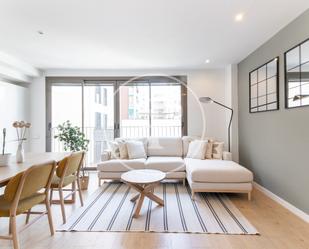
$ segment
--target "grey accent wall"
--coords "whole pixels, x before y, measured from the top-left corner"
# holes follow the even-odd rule
[[[284,88],[284,52],[306,39],[309,38],[309,9],[280,31],[273,37],[245,59],[238,64],[238,87],[239,121],[239,145],[240,163],[252,170],[255,176],[255,181],[266,188],[308,214],[309,212],[309,198],[308,194],[309,188],[309,107],[305,107],[293,109],[285,109]],[[249,72],[264,63],[277,56],[280,56],[279,65],[279,77],[280,110],[269,112],[249,114]],[[257,30],[257,32],[263,32],[263,30]]]

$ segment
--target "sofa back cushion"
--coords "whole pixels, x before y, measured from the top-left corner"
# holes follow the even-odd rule
[[[180,137],[149,137],[148,140],[148,148],[147,152],[148,156],[175,156],[182,157],[183,155],[183,151],[182,138]]]

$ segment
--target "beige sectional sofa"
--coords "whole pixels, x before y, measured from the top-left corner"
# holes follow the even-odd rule
[[[247,193],[250,200],[251,196],[253,176],[252,172],[237,163],[231,161],[231,153],[224,152],[221,160],[208,159],[200,160],[186,157],[188,151],[189,143],[196,138],[191,137],[173,138],[161,137],[152,137],[148,138],[143,138],[146,152],[148,158],[134,159],[113,159],[111,151],[105,151],[102,155],[102,161],[97,166],[98,171],[99,183],[103,180],[119,180],[123,173],[133,169],[157,169],[167,173],[167,179],[173,179],[182,180],[185,185],[186,178],[190,186],[193,199],[196,192],[226,192]]]

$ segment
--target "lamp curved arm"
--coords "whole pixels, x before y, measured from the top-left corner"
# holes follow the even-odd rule
[[[221,103],[214,100],[212,100],[213,102],[214,103],[227,109],[231,111],[230,122],[229,120],[228,131],[228,150],[230,153],[230,139],[231,127],[233,115],[234,112],[233,109]]]

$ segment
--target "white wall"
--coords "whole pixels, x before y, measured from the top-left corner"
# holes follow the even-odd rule
[[[209,137],[214,138],[227,143],[226,132],[225,112],[220,106],[209,104],[201,104],[198,100],[199,97],[208,96],[220,102],[225,103],[225,69],[214,69],[212,70],[200,70],[188,72],[188,135]]]
[[[30,87],[31,102],[30,106],[31,114],[31,121],[33,125],[32,133],[33,141],[31,145],[31,150],[37,152],[45,150],[45,102],[45,77],[50,76],[128,76],[151,75],[186,75],[188,78],[188,135],[202,136],[204,127],[206,136],[215,138],[224,141],[227,145],[227,130],[226,111],[220,107],[215,105],[202,105],[198,102],[198,98],[202,96],[209,96],[223,103],[226,101],[226,72],[223,67],[222,69],[194,70],[151,70],[144,71],[136,70],[124,71],[112,70],[108,71],[102,70],[48,70],[44,73],[44,77],[41,77],[34,80]]]
[[[32,152],[45,152],[45,138],[46,136],[45,132],[46,122],[46,114],[45,81],[45,77],[42,76],[33,80],[30,86],[30,116],[32,127],[30,131],[32,139],[31,146],[30,148]]]
[[[225,102],[227,106],[232,107],[234,113],[233,115],[231,129],[231,147],[232,157],[234,161],[239,162],[239,156],[238,135],[238,76],[237,65],[228,65],[226,68],[226,79],[225,98],[226,98]],[[226,122],[228,123],[229,122],[231,113],[228,110],[226,117]]]
[[[2,129],[7,128],[7,152],[15,154],[17,145],[17,142],[11,141],[17,139],[15,128],[12,127],[12,123],[17,120],[30,121],[30,90],[29,88],[33,77],[38,77],[40,73],[39,70],[33,67],[27,63],[15,57],[1,51],[0,52],[0,131],[1,151],[2,149]],[[29,150],[32,138],[28,135],[28,140],[25,144],[25,151]]]
[[[17,142],[11,141],[17,139],[15,128],[12,127],[12,123],[17,120],[19,121],[23,120],[26,121],[30,121],[29,109],[29,90],[28,86],[22,86],[9,83],[0,80],[0,139],[1,143],[0,147],[2,152],[2,129],[6,127],[7,133],[7,139],[6,153],[10,153],[15,154],[17,147]],[[29,140],[25,144],[25,150],[27,151],[29,147]]]

